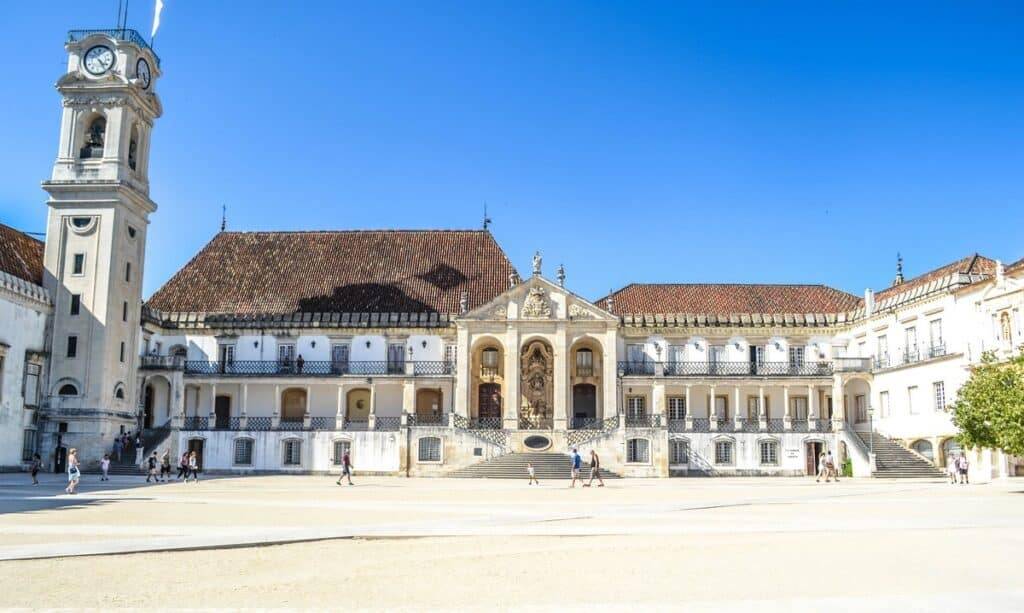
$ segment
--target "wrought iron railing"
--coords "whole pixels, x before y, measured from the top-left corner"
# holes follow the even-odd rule
[[[310,418],[310,430],[336,430],[337,418],[334,416],[315,416]]]
[[[207,430],[209,423],[209,417],[191,416],[186,416],[183,421],[182,429],[187,430]]]
[[[378,431],[396,431],[400,429],[401,423],[401,418],[397,416],[377,416],[375,419],[374,429]]]
[[[343,429],[349,431],[369,431],[369,421],[364,419],[363,420],[355,419],[346,419],[343,425]]]
[[[804,419],[794,418],[791,423],[791,427],[793,432],[805,433],[808,432],[808,420]]]
[[[179,370],[184,368],[185,359],[181,356],[159,355],[144,355],[140,357],[140,369]]]
[[[464,428],[470,430],[493,430],[502,429],[502,419],[499,417],[486,417],[482,418],[466,418]]]
[[[454,374],[454,364],[450,361],[414,361],[414,374],[417,376],[433,376],[450,375]]]
[[[134,29],[122,28],[112,28],[110,29],[84,29],[70,30],[68,33],[67,42],[77,42],[96,34],[104,35],[117,40],[130,42],[148,50],[153,56],[158,67],[160,64],[160,58],[155,53],[149,43]]]
[[[626,428],[661,428],[661,414],[627,414],[625,417],[625,424]]]
[[[699,376],[776,376],[808,377],[827,376],[832,375],[832,365],[827,362],[813,362],[801,363],[777,362],[666,362],[663,371],[666,376],[678,377]]]
[[[304,429],[304,422],[301,420],[288,420],[282,419],[279,421],[278,428],[279,430],[288,431],[299,431]]]
[[[891,360],[888,354],[883,354],[875,357],[873,361],[873,368],[877,370],[889,368]]]
[[[710,419],[706,418],[692,418],[692,431],[698,433],[705,433],[710,431]]]
[[[302,360],[237,360],[226,362],[199,360],[185,360],[183,366],[186,373],[196,375],[242,376],[281,376],[402,375],[406,374],[405,362],[390,361],[352,361]],[[413,374],[420,376],[436,376],[453,374],[453,364],[448,361],[413,361]]]
[[[931,346],[928,350],[928,356],[930,359],[940,357],[946,355],[946,348],[944,343],[939,343]]]
[[[602,420],[600,428],[591,430],[591,429],[570,430],[567,435],[567,441],[570,446],[575,446],[583,444],[614,433],[619,428],[619,415],[614,415]]]
[[[735,422],[731,419],[719,417],[715,419],[716,421],[717,430],[723,432],[730,432],[734,431],[735,427]]]
[[[686,419],[669,419],[667,422],[668,427],[668,431],[672,433],[679,433],[687,431],[686,426]]]
[[[523,415],[519,415],[518,424],[520,430],[547,430],[553,428],[553,420],[549,418]]]
[[[642,361],[622,361],[618,362],[618,369],[620,374],[625,376],[638,375],[650,376],[655,374],[655,362],[644,360]]]
[[[267,431],[272,430],[273,418],[269,417],[248,417],[246,421],[246,429],[253,431]]]
[[[579,417],[571,419],[570,423],[570,428],[573,430],[599,430],[602,426],[603,420],[595,417],[591,418],[592,417]]]
[[[784,419],[773,418],[767,420],[767,427],[769,433],[781,433],[785,431],[784,423]]]
[[[435,414],[431,413],[422,413],[420,414],[409,414],[407,417],[407,425],[410,427],[447,427],[448,423],[448,413],[442,413]]]
[[[920,361],[920,354],[919,350],[915,347],[906,349],[903,354],[903,364],[911,364]]]

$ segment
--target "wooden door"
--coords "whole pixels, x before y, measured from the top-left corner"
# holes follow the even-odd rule
[[[478,416],[481,419],[494,418],[501,419],[501,406],[500,385],[491,383],[479,384],[478,399]]]
[[[225,429],[229,428],[230,420],[230,396],[217,395],[215,399],[215,429]]]

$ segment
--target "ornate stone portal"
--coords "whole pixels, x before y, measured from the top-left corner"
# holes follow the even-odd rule
[[[541,341],[533,341],[524,348],[521,355],[521,391],[522,399],[520,411],[520,419],[521,427],[551,427],[553,414],[553,353],[549,345]]]

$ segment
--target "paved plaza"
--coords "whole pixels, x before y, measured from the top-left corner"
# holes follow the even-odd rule
[[[48,474],[37,488],[24,475],[0,474],[0,606],[343,606],[347,608],[530,609],[676,607],[685,604],[690,610],[765,609],[855,610],[1022,609],[1020,553],[1023,544],[1024,480],[965,486],[919,481],[846,480],[837,484],[817,484],[809,478],[618,480],[603,488],[569,489],[567,481],[528,486],[525,481],[376,478],[357,479],[355,487],[336,486],[332,477],[280,476],[206,479],[202,483],[149,485],[134,477],[114,477],[108,484],[86,475],[81,495],[62,495],[63,481]]]

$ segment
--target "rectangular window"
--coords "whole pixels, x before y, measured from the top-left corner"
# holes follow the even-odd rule
[[[234,464],[241,466],[251,466],[253,463],[253,439],[245,438],[240,438],[235,440],[234,457]]]
[[[862,423],[868,421],[866,397],[865,395],[856,395],[854,398],[855,414],[857,423]]]
[[[580,377],[590,377],[594,375],[593,370],[594,364],[592,351],[588,349],[581,349],[576,352],[576,375]]]
[[[441,462],[441,449],[440,438],[436,437],[425,437],[418,440],[418,452],[417,456],[419,462]]]
[[[858,357],[868,357],[867,348],[867,341],[860,341],[858,344]]]
[[[752,420],[757,420],[760,416],[760,396],[748,396],[747,409],[747,419]]]
[[[726,347],[722,346],[711,346],[709,349],[709,362],[712,364],[717,364],[726,362]]]
[[[70,302],[69,315],[73,316],[77,316],[80,314],[81,302],[81,298],[80,294],[72,294]]]
[[[943,346],[942,319],[934,319],[929,324],[929,332],[931,347],[934,349]]]
[[[444,347],[444,361],[453,368],[457,361],[457,345],[453,345],[449,344]]]
[[[405,357],[406,353],[405,342],[401,343],[392,343],[387,345],[387,364],[388,372],[392,374],[401,374],[405,372]]]
[[[889,360],[888,343],[886,335],[880,335],[877,339],[877,361],[879,366],[883,368],[888,366]]]
[[[788,352],[790,366],[800,366],[804,364],[805,360],[805,347],[801,346],[790,346]]]
[[[670,363],[685,363],[685,345],[670,345],[668,353]]]
[[[84,274],[85,254],[83,253],[77,253],[73,255],[72,274],[73,275],[79,276]]]
[[[916,361],[918,357],[917,334],[916,327],[912,326],[905,329],[905,359],[909,362]]]
[[[130,284],[131,280],[131,262],[126,262],[125,267],[125,282]]]
[[[336,466],[342,466],[344,455],[350,452],[350,441],[346,440],[335,440],[333,446],[333,451],[332,464]],[[351,455],[350,460],[351,462]]]
[[[28,362],[25,367],[26,369],[23,389],[24,405],[27,407],[34,407],[38,406],[39,396],[39,385],[42,368],[40,364]],[[4,359],[0,358],[0,372],[2,372],[3,360]]]
[[[879,395],[880,415],[883,419],[889,417],[890,413],[890,399],[888,391],[882,391]]]
[[[627,399],[627,416],[632,418],[637,417],[644,417],[646,414],[645,401],[645,397],[641,396],[629,396]]]
[[[301,441],[297,440],[289,440],[284,442],[283,447],[283,465],[288,466],[301,466]]]
[[[27,462],[32,460],[33,456],[36,452],[36,430],[32,429],[25,429],[23,435],[23,439],[22,460]]]
[[[629,439],[627,442],[627,463],[649,463],[649,452],[648,441],[645,439]]]
[[[727,420],[732,419],[729,412],[728,397],[726,396],[716,396],[714,400],[715,412],[715,416],[719,419],[723,419]]]
[[[66,352],[66,357],[71,358],[75,358],[77,354],[78,337],[74,335],[70,335],[67,339]]]
[[[689,442],[684,440],[678,440],[674,439],[670,441],[670,464],[674,464],[676,465],[689,463]]]
[[[760,448],[760,464],[765,465],[778,465],[778,443],[775,441],[761,441],[759,446]]]
[[[640,344],[630,344],[626,346],[627,352],[627,360],[632,363],[640,363],[646,361],[645,358],[644,345]]]
[[[805,397],[791,397],[790,399],[792,415],[796,420],[804,420],[808,419],[808,399]]]
[[[717,441],[715,444],[715,463],[717,464],[728,465],[733,463],[733,443],[730,441]]]
[[[916,398],[918,390],[918,386],[909,386],[907,389],[907,399],[908,413],[912,415],[917,414],[919,410],[919,407],[916,401]]]
[[[331,345],[331,359],[333,372],[340,374],[346,373],[348,369],[350,346],[346,343],[339,343]]]
[[[218,347],[218,358],[220,363],[224,365],[233,365],[235,358],[235,345],[231,344],[223,344]]]
[[[946,402],[944,386],[944,381],[933,382],[933,388],[935,403],[935,411],[942,412],[946,410]]]
[[[686,417],[686,408],[685,397],[679,396],[669,396],[667,401],[669,416],[669,420],[684,420]]]
[[[124,342],[120,342],[119,353],[119,361],[122,363],[126,362],[125,361],[126,346]]]
[[[295,356],[295,345],[291,344],[280,344],[278,347],[278,351],[279,369],[283,371],[289,371],[292,367]]]
[[[128,320],[128,302],[124,300],[122,307],[122,321],[127,322]]]

